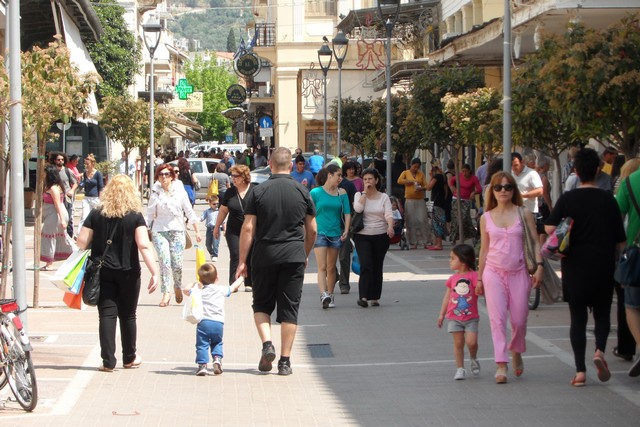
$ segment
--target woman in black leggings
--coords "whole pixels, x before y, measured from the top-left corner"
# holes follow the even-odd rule
[[[592,149],[584,148],[575,155],[575,168],[582,184],[577,189],[564,193],[558,201],[546,222],[545,229],[550,236],[563,218],[570,217],[574,220],[571,236],[569,254],[561,260],[563,296],[568,303],[571,317],[570,338],[575,360],[576,373],[571,382],[572,386],[584,386],[586,379],[586,328],[589,310],[592,308],[595,326],[595,352],[592,358],[600,380],[605,382],[611,377],[604,356],[610,328],[610,314],[614,284],[613,276],[615,265],[616,246],[620,249],[625,245],[625,234],[619,208],[611,193],[600,189],[594,184],[600,161],[598,154]]]

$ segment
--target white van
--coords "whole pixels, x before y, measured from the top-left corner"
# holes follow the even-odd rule
[[[237,151],[244,152],[244,150],[250,149],[250,147],[248,147],[244,144],[220,144],[216,145],[213,145],[212,148],[214,148],[222,150],[226,150],[233,153],[235,155],[236,150]]]

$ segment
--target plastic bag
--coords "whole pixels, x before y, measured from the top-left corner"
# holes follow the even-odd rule
[[[203,307],[201,290],[195,285],[190,291],[190,295],[185,295],[184,299],[184,303],[182,317],[185,320],[193,324],[198,324],[202,320],[203,316]]]
[[[200,279],[197,273],[199,269],[206,261],[205,253],[203,248],[197,245],[196,246],[196,254],[195,258],[196,266],[196,277],[199,282],[201,280]]]
[[[75,250],[56,271],[51,278],[51,282],[60,289],[66,292],[73,286],[80,271],[84,271],[87,258],[91,250]]]
[[[360,267],[359,257],[354,244],[354,248],[352,258],[352,270],[354,274],[360,275],[361,270]]]

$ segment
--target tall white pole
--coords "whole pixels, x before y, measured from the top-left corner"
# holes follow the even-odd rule
[[[26,273],[25,254],[25,224],[23,183],[24,179],[23,172],[23,149],[21,74],[20,37],[20,5],[19,0],[9,0],[9,49],[10,67],[9,71],[10,89],[10,119],[11,185],[11,216],[13,223],[12,231],[13,287],[13,292],[19,307],[21,319],[26,329],[27,323]]]
[[[323,134],[323,138],[324,144],[323,142],[324,160],[326,166],[328,159],[328,152],[327,129],[327,70],[323,70],[323,78],[324,100],[324,113]]]
[[[503,170],[507,172],[511,172],[511,154],[512,132],[511,113],[512,105],[511,70],[511,21],[510,0],[505,0],[504,4],[503,35],[504,33],[503,48]]]
[[[155,155],[154,132],[154,88],[155,84],[154,73],[154,52],[150,50],[150,71],[151,75],[150,84],[150,145],[149,168],[150,172],[149,177],[149,195],[151,194],[151,190],[154,182],[155,166],[155,161],[154,157]]]
[[[339,66],[338,71],[339,71],[338,82],[338,93],[337,124],[338,127],[337,132],[337,155],[341,154],[342,150],[341,129],[341,102],[342,98],[341,91],[341,82],[342,62],[339,62]]]
[[[386,149],[387,153],[386,170],[386,191],[389,196],[392,196],[391,167],[391,159],[392,155],[391,146],[391,72],[391,37],[393,28],[393,24],[389,18],[386,22],[386,33],[387,37],[386,52],[386,88],[387,92],[386,107]]]

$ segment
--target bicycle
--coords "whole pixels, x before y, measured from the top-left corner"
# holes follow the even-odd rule
[[[18,315],[19,308],[15,299],[1,299],[0,304],[0,365],[3,374],[0,378],[0,390],[8,384],[17,401],[23,409],[30,412],[34,410],[37,404],[37,386],[35,373],[31,357],[32,346]]]

